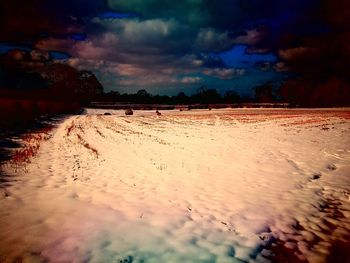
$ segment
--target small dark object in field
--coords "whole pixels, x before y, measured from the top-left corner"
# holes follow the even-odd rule
[[[132,256],[128,256],[125,258],[118,261],[121,263],[132,263],[133,261],[133,257]]]
[[[156,114],[159,116],[162,115],[158,110],[156,110]]]
[[[111,113],[107,112],[105,112],[104,115],[111,115]]]
[[[327,169],[329,170],[333,170],[332,171],[337,169],[337,167],[333,164],[331,163],[327,165]]]
[[[319,179],[321,176],[321,174],[319,173],[315,173],[317,174],[313,174],[311,178],[313,180]]]
[[[125,111],[125,115],[133,115],[133,110],[131,109],[126,109]]]

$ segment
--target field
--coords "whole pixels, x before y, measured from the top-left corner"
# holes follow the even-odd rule
[[[270,262],[330,262],[338,256],[349,257],[343,249],[350,235],[350,109],[235,109],[176,111],[163,111],[160,117],[153,111],[136,111],[133,116],[124,116],[124,111],[87,109],[85,114],[68,117],[51,130],[45,130],[21,138],[22,148],[15,151],[14,158],[1,167],[11,181],[0,188],[0,262]],[[107,111],[112,115],[103,115]]]

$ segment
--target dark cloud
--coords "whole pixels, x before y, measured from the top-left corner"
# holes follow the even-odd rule
[[[88,17],[94,16],[97,12],[101,12],[107,9],[103,0],[76,0],[72,1],[68,0],[32,0],[28,1],[14,0],[5,0],[0,2],[0,29],[2,33],[0,36],[0,41],[32,41],[43,35],[53,35],[64,36],[83,32],[87,30],[84,20]]]
[[[0,41],[6,46],[26,45],[27,48],[38,50],[66,58],[68,63],[82,69],[84,67],[95,71],[108,89],[151,87],[155,86],[159,88],[193,86],[207,82],[211,85],[225,88],[254,86],[260,81],[274,80],[279,81],[287,72],[293,72],[295,77],[312,79],[315,83],[320,80],[325,82],[335,76],[347,83],[350,47],[349,26],[350,8],[347,0],[334,1],[330,0],[220,0],[185,0],[181,1],[165,0],[35,0],[29,1],[5,0],[0,2]],[[33,55],[40,57],[39,53]]]
[[[152,19],[156,18],[165,19],[173,18],[183,24],[199,26],[205,25],[209,25],[209,21],[211,17],[210,10],[206,6],[206,1],[198,0],[185,0],[179,1],[165,0],[161,1],[157,0],[151,0],[147,1],[139,0],[106,0],[109,7],[116,11],[129,13],[130,12],[138,14],[145,19]]]

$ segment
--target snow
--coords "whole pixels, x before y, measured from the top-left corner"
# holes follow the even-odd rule
[[[37,155],[19,169],[10,163],[4,167],[5,172],[16,179],[13,184],[0,190],[0,262],[11,262],[19,257],[25,262],[49,261],[59,262],[268,262],[272,253],[270,249],[272,244],[280,242],[298,258],[312,262],[324,262],[334,241],[346,238],[350,231],[350,113],[348,109],[302,110],[258,109],[236,109],[175,111],[162,111],[162,116],[157,116],[154,111],[135,111],[133,116],[125,116],[124,111],[88,109],[84,115],[72,116],[62,121],[52,132],[51,138],[42,142]],[[109,111],[112,115],[102,115]]]

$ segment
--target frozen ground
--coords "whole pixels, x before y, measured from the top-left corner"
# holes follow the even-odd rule
[[[350,230],[350,110],[295,110],[237,109],[204,111],[168,111],[159,116],[152,112],[139,111],[133,116],[124,116],[123,111],[111,111],[111,116],[100,115],[107,110],[88,110],[86,115],[68,117],[49,134],[30,163],[7,163],[3,169],[15,181],[0,190],[0,262],[42,262],[228,262],[263,262],[281,259],[275,255],[281,254],[294,261],[325,262],[335,241],[345,240]]]

